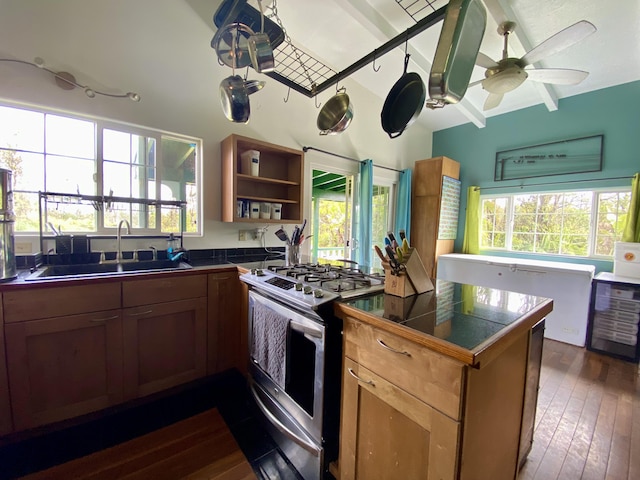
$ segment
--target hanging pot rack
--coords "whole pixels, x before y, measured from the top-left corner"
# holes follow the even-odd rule
[[[313,84],[311,88],[307,88],[278,73],[277,71],[266,73],[267,76],[304,95],[311,98],[326,90],[340,81],[361,69],[392,50],[402,45],[407,41],[416,36],[440,21],[444,19],[446,9],[445,5],[422,19],[406,30],[372,51],[341,71],[334,74],[318,84]]]
[[[392,50],[404,44],[409,40],[445,18],[446,4],[420,20],[415,24],[342,70],[337,72],[310,56],[294,47],[275,12],[275,17],[285,33],[286,40],[274,50],[274,54],[276,65],[276,70],[265,74],[274,80],[310,98],[314,98],[321,93],[362,68],[373,62]],[[233,7],[224,22],[234,21]],[[407,9],[403,7],[412,18],[417,19]],[[311,72],[316,76],[315,80],[311,78]],[[293,79],[301,79],[300,84]],[[292,53],[286,53],[287,48]],[[303,81],[309,85],[302,85]],[[300,65],[302,71],[296,66]],[[431,3],[427,2],[432,9]]]

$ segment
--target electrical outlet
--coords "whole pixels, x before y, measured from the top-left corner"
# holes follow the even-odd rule
[[[239,233],[238,240],[241,241],[246,241],[247,239],[246,234],[248,233],[244,230],[240,230]]]

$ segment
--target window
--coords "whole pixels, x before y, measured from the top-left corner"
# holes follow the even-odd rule
[[[613,256],[614,242],[620,240],[631,197],[630,188],[604,191],[584,191],[518,194],[497,196],[482,196],[481,202],[482,206],[481,249],[500,249],[531,253],[576,256]]]
[[[37,233],[40,229],[40,192],[59,194],[44,202],[43,225],[49,223],[67,233],[97,233],[116,227],[120,220],[127,219],[133,228],[146,233],[199,232],[200,214],[198,181],[200,141],[196,139],[173,137],[151,130],[40,111],[0,106],[0,166],[13,170],[15,227],[16,234]],[[139,203],[123,202],[104,204],[77,201],[77,194],[88,196],[104,196],[143,200]],[[187,202],[184,209],[168,204],[154,204],[158,201]]]

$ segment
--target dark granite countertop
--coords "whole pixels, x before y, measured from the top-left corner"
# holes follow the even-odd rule
[[[441,280],[434,280],[434,291],[403,298],[384,293],[376,294],[361,298],[341,302],[341,304],[377,318],[376,326],[385,326],[384,322],[409,329],[413,332],[426,338],[434,338],[447,343],[462,353],[467,352],[470,359],[516,326],[521,320],[528,319],[532,313],[550,309],[551,301],[547,298],[484,287],[467,285]],[[395,333],[402,332],[402,328],[389,328]],[[538,321],[545,315],[538,315]]]

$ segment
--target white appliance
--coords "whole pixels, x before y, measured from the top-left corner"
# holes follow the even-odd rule
[[[546,319],[545,337],[581,347],[585,346],[592,282],[595,272],[595,266],[562,262],[555,262],[483,255],[457,254],[444,254],[437,258],[437,277],[441,279],[461,283],[490,287],[551,298],[554,302],[553,311]]]

